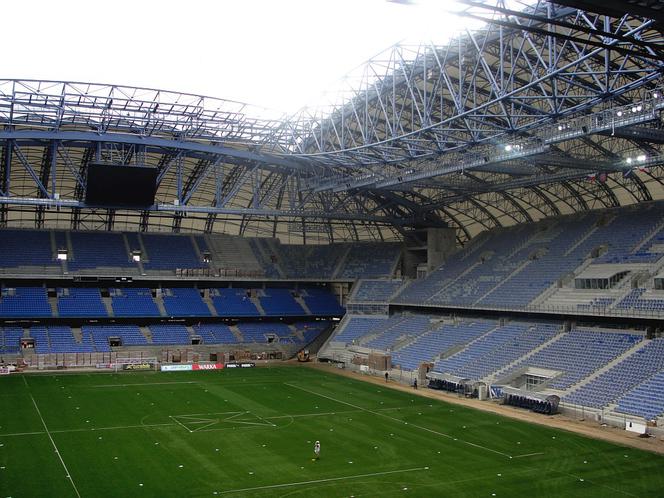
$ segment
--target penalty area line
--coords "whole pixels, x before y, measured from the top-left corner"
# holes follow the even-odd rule
[[[527,454],[517,455],[513,456],[513,458],[522,458],[534,456],[543,455],[546,453],[542,452],[537,452],[535,453],[531,453]]]
[[[414,468],[397,470],[371,473],[322,479],[279,484],[254,487],[222,491],[218,492],[221,494],[227,494],[278,488],[290,487],[313,484],[329,482],[362,478],[369,477],[411,472],[424,471],[429,470],[429,467],[420,467]]]
[[[171,416],[168,417],[170,418],[179,425],[189,432],[191,433],[195,431],[193,431],[179,421],[175,417]]]

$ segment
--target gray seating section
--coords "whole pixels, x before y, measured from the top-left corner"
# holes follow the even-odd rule
[[[660,202],[624,209],[585,213],[492,231],[470,243],[423,279],[413,281],[390,300],[399,304],[422,304],[500,309],[524,309],[563,276],[568,275],[593,256],[591,264],[653,264],[664,257],[664,230],[661,226],[664,203]],[[630,309],[659,312],[664,310],[664,296],[641,298],[646,289],[635,289],[616,305],[615,309]],[[580,304],[579,310],[596,311],[613,305],[613,298],[608,298]]]
[[[359,340],[366,335],[373,329],[388,320],[384,318],[357,316],[348,317],[346,322],[334,337],[332,340],[349,344]]]
[[[405,315],[395,319],[391,319],[375,328],[371,332],[378,335],[362,345],[367,347],[387,351],[392,350],[397,342],[401,340],[413,339],[426,331],[430,326],[430,317],[423,315]]]
[[[356,285],[357,286],[352,296],[352,302],[356,303],[367,302],[386,302],[403,284],[403,280],[372,280],[364,279],[358,281]]]
[[[382,278],[390,277],[401,254],[402,246],[397,243],[367,243],[361,243],[353,244],[349,250],[339,274],[341,278]]]

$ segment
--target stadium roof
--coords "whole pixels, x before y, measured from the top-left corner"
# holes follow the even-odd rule
[[[465,17],[485,21],[484,28],[468,31],[446,44],[394,45],[345,77],[343,87],[320,106],[305,108],[290,116],[274,116],[249,105],[220,99],[147,89],[83,83],[0,80],[1,161],[0,220],[3,225],[54,226],[66,228],[218,231],[279,237],[292,243],[349,239],[387,239],[411,236],[415,227],[454,227],[461,243],[483,230],[568,213],[664,198],[662,178],[664,42],[660,23],[639,13],[595,13],[542,1],[515,11],[503,2],[463,0]],[[159,169],[156,204],[142,211],[85,205],[87,166],[91,161],[154,166]]]

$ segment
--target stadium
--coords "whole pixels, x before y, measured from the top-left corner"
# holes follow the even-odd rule
[[[282,114],[250,103],[161,89],[75,81],[0,79],[0,497],[409,496],[500,497],[531,496],[664,496],[664,35],[664,5],[658,1],[563,0],[543,1],[458,0],[457,17],[478,23],[441,44],[394,44],[349,73],[323,103]]]

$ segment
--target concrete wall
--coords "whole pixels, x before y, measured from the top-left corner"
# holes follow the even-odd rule
[[[427,249],[427,265],[428,271],[432,271],[442,263],[453,253],[457,250],[456,241],[456,231],[452,228],[428,228],[427,233],[428,246]]]

